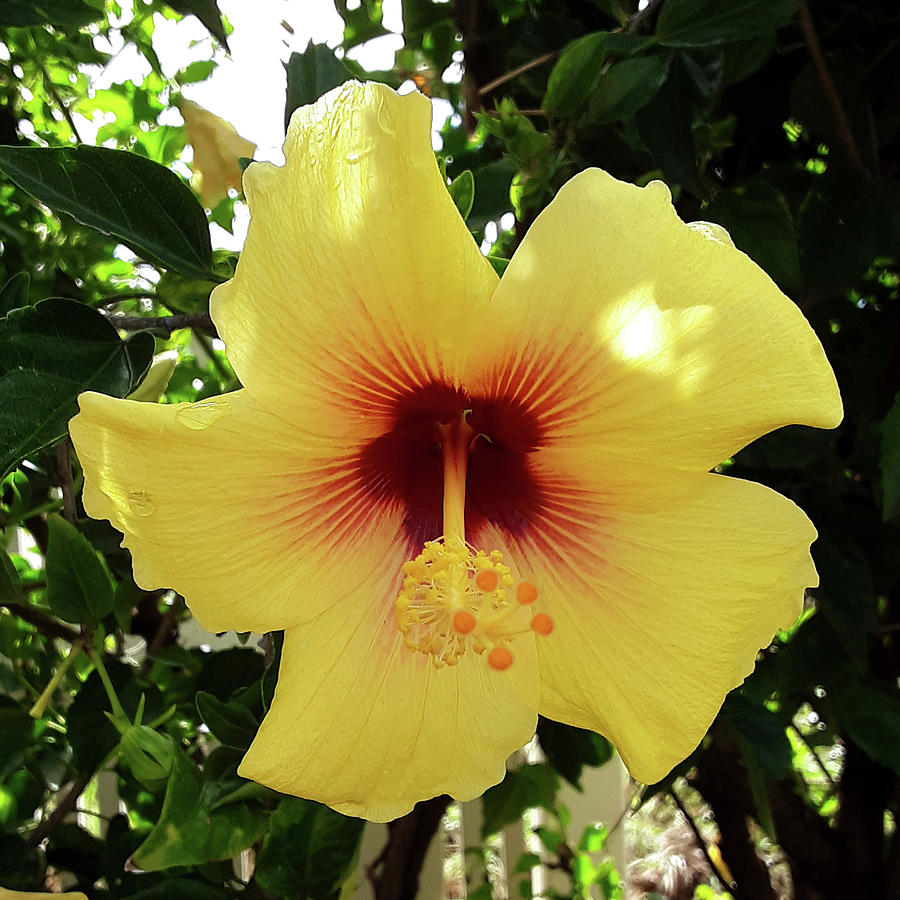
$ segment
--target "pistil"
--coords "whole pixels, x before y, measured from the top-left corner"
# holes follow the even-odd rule
[[[517,587],[499,551],[476,550],[466,542],[465,525],[466,476],[470,450],[475,434],[464,413],[458,420],[437,426],[442,448],[444,481],[443,504],[443,537],[427,542],[419,556],[403,564],[403,585],[395,603],[396,622],[408,649],[430,655],[434,666],[456,665],[468,649],[486,657],[489,666],[497,671],[508,670],[515,658],[507,645],[517,636],[526,633],[545,636],[553,630],[552,618],[544,613],[533,614],[529,611],[538,598],[537,589],[529,582],[521,582]]]

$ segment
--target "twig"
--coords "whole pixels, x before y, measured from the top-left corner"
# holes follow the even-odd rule
[[[482,97],[511,80],[526,72],[551,60],[558,56],[562,49],[543,54],[501,75],[482,86],[478,90],[478,95]]]
[[[75,811],[77,802],[90,780],[91,776],[78,775],[71,783],[70,788],[54,810],[40,824],[27,838],[27,845],[34,847],[38,845],[69,815]]]
[[[5,602],[0,605],[11,613],[34,627],[46,637],[63,639],[71,644],[75,644],[81,640],[81,633],[59,622],[51,616],[29,606],[13,602]]]
[[[702,851],[710,868],[711,873],[718,878],[722,877],[719,867],[715,863],[710,855],[707,844],[700,832],[693,818],[688,812],[680,798],[676,792],[673,784],[669,789],[668,793],[672,798],[680,812],[687,822],[693,833],[699,847]],[[733,889],[735,884],[728,884],[729,888]]]
[[[147,330],[170,336],[173,331],[182,328],[206,328],[211,329],[213,325],[208,313],[186,314],[177,314],[159,317],[151,317],[103,313],[107,319],[114,327],[126,331],[134,331]]]
[[[208,336],[197,329],[193,328],[194,335],[203,348],[206,354],[212,363],[223,385],[227,385],[233,381],[233,375],[228,370],[215,350]]]
[[[59,108],[78,143],[84,143],[79,133],[74,121],[68,108],[57,91],[46,69],[41,65],[40,70],[46,91],[54,102]]]
[[[147,291],[132,291],[128,292],[124,292],[103,298],[90,304],[95,307],[101,307],[112,306],[124,301],[134,299],[139,299],[158,300],[158,296],[155,292]]]
[[[826,778],[830,785],[831,789],[836,791],[838,787],[831,775],[818,755],[803,733],[794,724],[788,726],[797,736],[804,745],[817,764],[819,768]]]
[[[71,450],[70,438],[66,436],[58,446],[56,464],[58,483],[62,491],[63,507],[63,516],[70,523],[74,522],[76,514],[70,454]]]
[[[846,151],[851,164],[861,171],[865,170],[842,103],[826,63],[820,42],[811,17],[807,0],[800,0],[798,13],[801,31],[818,75],[826,100],[831,108],[838,136]]]
[[[649,0],[646,6],[633,15],[629,20],[625,29],[626,33],[633,33],[641,23],[653,13],[663,0]]]

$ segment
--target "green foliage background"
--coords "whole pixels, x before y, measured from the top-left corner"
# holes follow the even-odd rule
[[[352,75],[399,85],[409,78],[459,112],[444,125],[441,158],[455,199],[477,239],[512,208],[516,226],[500,233],[489,254],[500,271],[531,221],[570,176],[592,164],[639,184],[661,177],[671,186],[682,218],[719,222],[801,307],[822,340],[839,379],[848,414],[836,433],[791,427],[762,439],[723,465],[731,473],[767,484],[798,501],[820,530],[814,553],[822,581],[799,622],[762,654],[755,673],[733,694],[693,757],[639,798],[674,795],[710,820],[701,831],[712,857],[725,859],[712,883],[740,898],[900,898],[900,691],[900,316],[898,256],[900,245],[900,14],[894,0],[653,0],[639,11],[633,0],[403,0],[404,44],[391,71],[363,72],[343,51],[383,33],[381,0],[334,1],[346,27],[338,53],[317,45],[289,60],[286,114]],[[216,61],[194,63],[174,79],[165,78],[153,48],[154,16],[196,15],[224,47],[230,30],[212,0],[136,1],[129,23],[114,29],[112,0],[4,0],[0,13],[0,160],[0,660],[0,885],[37,891],[53,871],[94,898],[325,898],[337,896],[354,865],[362,825],[313,803],[279,795],[237,777],[236,766],[271,698],[280,639],[268,637],[265,656],[245,647],[210,653],[178,647],[177,626],[189,616],[180,597],[138,589],[111,527],[85,518],[79,503],[80,472],[64,434],[80,390],[126,396],[140,384],[155,351],[176,350],[178,360],[164,396],[169,401],[201,399],[236,385],[207,315],[208,293],[230,273],[233,259],[211,252],[207,220],[230,224],[234,198],[207,214],[172,167],[186,143],[183,128],[157,122],[184,84],[210,76]],[[538,805],[551,815],[539,838],[572,887],[564,897],[621,897],[617,874],[600,861],[605,828],[570,836],[557,785],[608,759],[609,746],[598,736],[543,721],[538,732],[549,762],[519,769],[483,798],[486,836]],[[117,29],[151,64],[144,81],[94,90],[84,68],[109,62],[93,38]],[[78,800],[90,812],[98,772],[112,765],[124,811],[100,828],[68,819]],[[79,145],[72,113],[108,113],[94,147]],[[250,847],[256,870],[242,883],[229,860]],[[16,529],[24,529],[35,555],[4,554]],[[526,857],[512,879],[530,897]],[[140,636],[148,652],[137,666],[128,652]],[[384,871],[374,873],[379,897],[390,897]],[[465,75],[457,84],[447,68],[462,59]],[[137,263],[113,253],[120,242],[136,253]]]

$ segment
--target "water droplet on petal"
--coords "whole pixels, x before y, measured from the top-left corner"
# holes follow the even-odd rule
[[[141,517],[149,516],[153,510],[153,501],[151,495],[142,490],[131,490],[128,494],[128,505],[131,512],[135,515]]]
[[[204,430],[230,412],[228,403],[220,399],[214,399],[192,404],[185,404],[178,409],[175,415],[176,421],[185,427],[194,430]]]

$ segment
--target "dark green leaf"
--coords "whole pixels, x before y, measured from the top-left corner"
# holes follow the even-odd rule
[[[217,0],[166,0],[168,6],[184,15],[193,14],[222,45],[228,51],[227,37],[222,17],[217,5]]]
[[[608,33],[601,31],[586,35],[574,41],[565,47],[550,73],[543,105],[545,109],[556,112],[564,116],[570,116],[581,108],[593,91],[600,78],[602,67],[606,59]]]
[[[0,778],[8,774],[6,770],[9,765],[17,767],[22,764],[20,755],[31,746],[33,742],[34,722],[25,709],[15,706],[6,706],[6,698],[0,698],[0,730],[3,751],[0,757]]]
[[[467,169],[455,178],[449,186],[449,191],[454,202],[463,219],[467,219],[472,209],[475,193],[475,183],[473,173]]]
[[[93,390],[119,397],[125,397],[140,380],[150,363],[154,347],[153,337],[146,333],[137,334],[129,341],[123,342],[113,327],[97,312],[75,301],[51,299],[13,311],[0,320],[0,478],[10,471],[21,459],[58,439],[65,433],[68,421],[77,411],[76,398],[82,391]]]
[[[229,900],[235,896],[224,888],[214,886],[197,878],[177,877],[164,880],[152,886],[140,888],[134,893],[129,893],[120,900]],[[140,883],[144,884],[149,876],[140,874]]]
[[[92,146],[80,145],[72,147],[36,148],[0,147],[0,169],[15,183],[57,212],[69,214],[82,223],[115,237],[151,262],[199,277],[208,276],[212,266],[212,252],[206,215],[190,190],[173,171],[135,153]]]
[[[724,85],[735,84],[748,78],[761,68],[775,51],[776,37],[774,33],[768,33],[727,45],[724,49],[722,80]]]
[[[24,603],[24,597],[19,576],[14,564],[6,551],[0,548],[0,605],[12,603]]]
[[[362,820],[344,816],[320,804],[297,798],[289,797],[282,800],[272,816],[269,833],[264,842],[257,859],[256,878],[263,890],[278,896],[298,896],[314,900],[326,900],[334,895],[353,870],[358,845],[364,824]]]
[[[285,66],[287,75],[287,89],[285,113],[285,128],[288,127],[292,113],[298,108],[314,102],[325,93],[351,79],[352,75],[342,61],[338,59],[327,45],[310,43],[302,53],[293,52]]]
[[[832,699],[841,724],[851,739],[857,744],[874,760],[900,774],[900,700],[895,689],[890,692],[870,681],[853,680],[839,685],[832,694]]]
[[[820,586],[814,591],[818,607],[843,647],[849,662],[854,662],[861,671],[865,668],[869,638],[877,623],[876,599],[872,581],[872,573],[866,556],[850,535],[839,532],[824,532],[811,548],[820,580]]]
[[[663,45],[674,47],[701,47],[743,40],[774,31],[788,21],[797,9],[797,0],[731,0],[727,3],[720,0],[666,0],[662,7],[656,26],[656,39]]]
[[[586,766],[597,767],[611,760],[613,753],[612,745],[600,735],[593,732],[540,717],[538,721],[537,732],[539,742],[551,766],[564,778],[579,790],[582,770]]]
[[[898,393],[891,409],[883,421],[881,427],[882,436],[880,454],[881,483],[883,495],[882,502],[882,515],[884,522],[900,513],[900,393]]]
[[[214,793],[205,789],[204,778],[199,768],[182,752],[177,751],[159,819],[145,840],[132,856],[137,867],[151,871],[178,866],[192,866],[215,860],[229,859],[261,838],[266,829],[266,815],[260,810],[236,803],[213,810]]]
[[[520,819],[525,810],[535,807],[551,808],[559,782],[558,777],[547,764],[524,765],[517,769],[509,771],[502,782],[486,791],[483,797],[483,815],[482,832],[483,838],[499,832],[506,826]]]
[[[28,305],[30,282],[30,277],[25,271],[12,276],[0,290],[0,317],[4,316],[13,309]]]
[[[58,515],[48,516],[49,541],[46,559],[47,599],[54,613],[61,618],[74,623],[96,623],[112,610],[114,602],[114,590],[112,581],[104,560],[74,526]]]
[[[23,27],[48,24],[60,29],[68,27],[76,28],[104,18],[103,6],[87,4],[81,0],[4,0],[0,6],[0,25],[4,26]]]
[[[235,701],[223,702],[211,694],[200,691],[196,697],[196,704],[199,714],[214,736],[224,745],[241,749],[248,749],[259,725],[252,713],[243,705]]]
[[[790,210],[782,194],[767,181],[756,179],[721,192],[705,210],[704,217],[725,227],[729,232],[736,246],[747,254],[764,269],[779,284],[790,289],[799,289],[801,280],[799,246]]]
[[[708,199],[709,191],[700,178],[692,129],[692,110],[686,94],[685,79],[679,59],[674,59],[666,82],[653,98],[637,114],[637,122],[641,137],[652,155],[657,166],[661,169],[670,183],[678,184],[701,199]]]
[[[588,109],[588,119],[595,124],[603,124],[619,120],[635,113],[646,105],[665,83],[672,57],[669,52],[625,59],[612,65],[600,78],[589,100]]]

